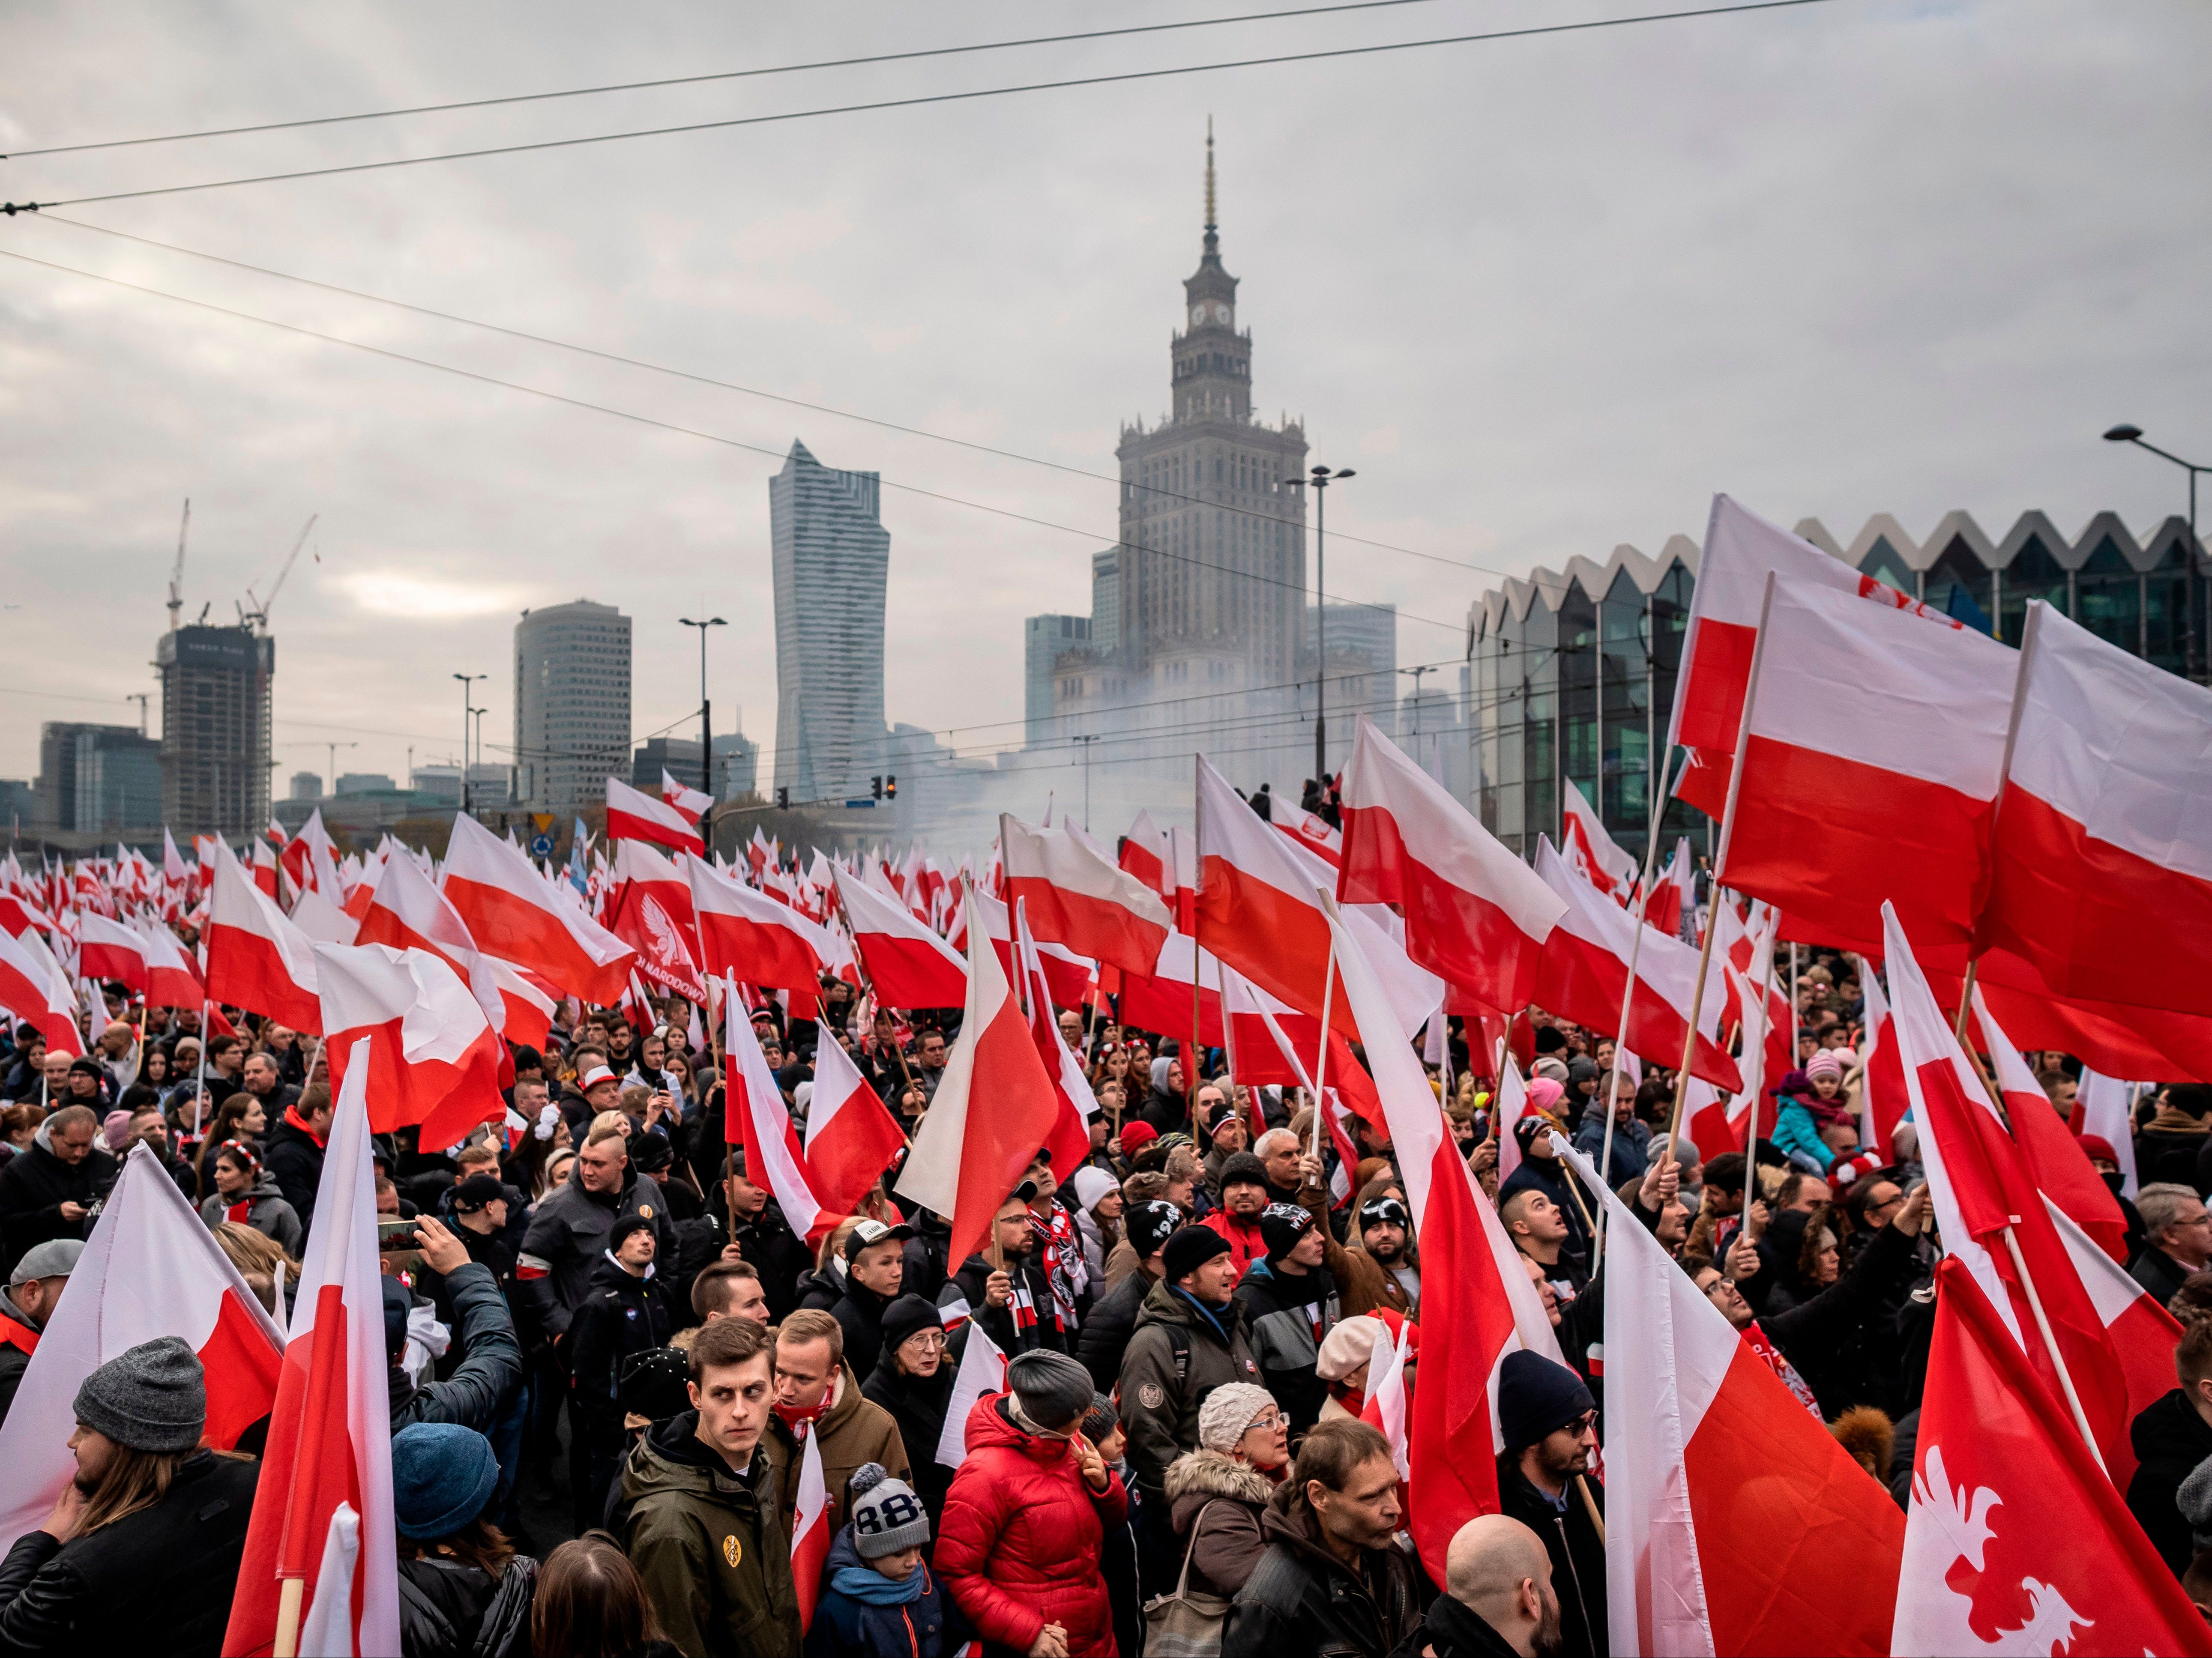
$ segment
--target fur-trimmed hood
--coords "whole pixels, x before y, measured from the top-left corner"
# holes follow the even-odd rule
[[[1187,1495],[1200,1502],[1225,1497],[1257,1507],[1264,1506],[1274,1493],[1276,1485],[1258,1469],[1224,1454],[1201,1448],[1182,1455],[1167,1469],[1163,1485],[1170,1506],[1179,1506]]]

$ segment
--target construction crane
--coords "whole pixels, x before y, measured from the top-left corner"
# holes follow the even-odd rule
[[[266,598],[258,598],[250,586],[246,588],[246,598],[252,608],[240,607],[240,625],[258,626],[265,633],[269,610],[283,585],[319,519],[316,513],[307,520],[291,550],[280,567]]]
[[[181,585],[190,516],[190,503],[188,496],[185,501],[174,565],[169,583],[167,606],[169,615],[169,631],[174,633],[179,627],[179,614],[182,608]]]

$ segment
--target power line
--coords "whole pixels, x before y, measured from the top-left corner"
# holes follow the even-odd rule
[[[1084,41],[1428,3],[1430,0],[1354,0],[1343,3],[988,42],[526,94],[465,100],[340,115],[292,119],[124,139],[58,145],[0,154],[1,160],[77,153],[501,106],[611,94],[704,84],[808,71],[869,65]]]
[[[768,401],[1118,486],[1125,481],[1115,476],[751,387],[693,372],[360,290],[78,220],[42,214],[41,220],[440,320]],[[1155,486],[1132,483],[1139,495],[1192,506],[1208,507],[1264,524],[1303,525],[1297,520]],[[1339,531],[1340,539],[1484,574],[1507,575],[1510,571]]]
[[[688,436],[782,462],[784,452],[720,434],[331,334],[1,248],[0,256],[31,265],[74,276],[390,360],[617,418],[632,423]],[[880,487],[1079,537],[1093,543],[1115,539],[1095,531],[881,477]],[[1185,553],[1117,540],[1118,546],[1228,574],[1239,579],[1305,593],[1303,584],[1219,564]],[[1379,611],[1464,635],[1465,624],[1419,616],[1388,604],[1321,593],[1320,599]]]
[[[743,128],[819,118],[970,101],[1025,94],[1156,80],[1212,72],[1273,66],[1583,32],[1627,26],[1830,3],[1830,0],[1746,0],[1738,3],[1365,46],[1313,51],[854,103],[804,110],[525,143],[63,198],[49,202],[0,203],[0,213],[36,212],[51,208],[195,193],[232,187],[411,167],[441,162],[563,149],[614,142]]]

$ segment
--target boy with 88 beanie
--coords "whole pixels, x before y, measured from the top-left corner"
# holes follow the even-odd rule
[[[882,1465],[871,1462],[857,1469],[850,1478],[851,1520],[839,1531],[826,1562],[820,1596],[806,1645],[809,1658],[833,1658],[851,1653],[878,1658],[946,1658],[970,1637],[957,1608],[922,1557],[931,1538],[928,1518],[921,1499],[907,1482],[890,1477]]]

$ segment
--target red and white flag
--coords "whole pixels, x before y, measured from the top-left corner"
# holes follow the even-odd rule
[[[1895,1160],[1890,1135],[1911,1106],[1904,1079],[1888,1000],[1875,971],[1872,959],[1861,956],[1861,981],[1864,1004],[1864,1039],[1861,1056],[1865,1069],[1862,1085],[1860,1134],[1863,1144],[1874,1148],[1886,1164]]]
[[[986,1242],[993,1217],[1023,1177],[1036,1150],[1050,1139],[1060,1110],[1060,1101],[1019,1007],[1016,1003],[971,896],[968,920],[969,942],[963,1017],[931,1107],[923,1120],[896,1190],[951,1221],[950,1260],[963,1261]]]
[[[696,1003],[705,1000],[707,993],[694,952],[696,932],[663,902],[650,884],[625,880],[617,884],[605,920],[607,931],[635,950],[635,971],[665,991],[676,993]],[[689,906],[689,888],[678,885]]]
[[[1887,1649],[1903,1521],[1887,1491],[1868,1475],[1600,1178],[1589,1160],[1555,1135],[1553,1144],[1609,1217],[1604,1321],[1607,1601],[1612,1651],[1668,1658],[1819,1650],[1826,1655],[1877,1655]],[[1818,1636],[1808,1635],[1807,1617],[1819,1618]]]
[[[380,1133],[418,1124],[420,1145],[431,1151],[453,1145],[480,1123],[500,1121],[504,1114],[498,1073],[505,1049],[475,994],[444,958],[426,950],[367,945],[316,947],[322,1030],[334,1085],[341,1089],[356,1063],[368,1066],[372,1131]]]
[[[770,1070],[736,987],[731,983],[725,998],[725,1125],[726,1143],[744,1148],[748,1180],[771,1191],[793,1232],[814,1243],[842,1217],[823,1204],[813,1188],[804,1153],[774,1072]]]
[[[1119,997],[1122,1019],[1139,1029],[1209,1047],[1221,1047],[1227,1040],[1223,1022],[1221,964],[1211,951],[1200,950],[1188,933],[1170,934],[1149,974],[1124,974]],[[1313,1030],[1318,1030],[1318,1015],[1296,1015],[1309,1021]],[[1194,999],[1200,1029],[1194,1036],[1191,1025]]]
[[[546,987],[521,968],[480,951],[452,902],[409,858],[385,859],[351,943],[428,950],[446,961],[464,979],[495,1031],[507,1042],[542,1048],[556,1005]]]
[[[1974,1014],[2005,1106],[2013,1140],[2031,1178],[2047,1200],[2064,1213],[2112,1260],[2124,1264],[2128,1258],[2125,1218],[2118,1201],[2091,1163],[2085,1151],[1992,1015],[1977,987]]]
[[[1299,846],[1333,867],[1341,867],[1344,843],[1343,834],[1316,815],[1279,800],[1273,805],[1272,823],[1280,832],[1291,836]]]
[[[1644,911],[1645,922],[1665,935],[1680,937],[1685,913],[1693,908],[1692,897],[1695,866],[1687,835],[1680,837],[1667,867],[1655,879]]]
[[[1625,906],[1629,901],[1640,869],[1634,857],[1611,839],[1600,815],[1571,778],[1562,777],[1562,852],[1571,866],[1607,897]]]
[[[879,1003],[896,1008],[934,1008],[962,1005],[968,998],[967,969],[959,955],[899,902],[888,898],[865,882],[839,870],[835,884],[862,968]]]
[[[341,1086],[303,1261],[292,1338],[285,1351],[223,1649],[227,1653],[270,1652],[276,1638],[283,1581],[295,1579],[303,1631],[317,1626],[349,1638],[342,1644],[301,1644],[301,1651],[370,1656],[401,1651],[391,1450],[390,1402],[368,1100],[373,1062],[356,1063]],[[357,1521],[349,1582],[325,1583],[319,1576],[324,1562],[341,1560],[348,1516]]]
[[[665,767],[659,792],[662,801],[688,820],[695,821],[709,810],[714,803],[713,795],[678,781]]]
[[[299,1032],[322,1034],[321,1014],[313,944],[279,909],[274,899],[253,883],[224,843],[218,843],[210,914],[201,939],[205,956],[205,990],[209,999],[274,1018]]]
[[[1422,1259],[1424,1321],[1418,1383],[1413,1391],[1409,1440],[1411,1483],[1419,1499],[1411,1512],[1411,1529],[1423,1562],[1433,1578],[1442,1572],[1449,1540],[1470,1517],[1497,1511],[1497,1371],[1507,1351],[1522,1345],[1558,1361],[1561,1353],[1547,1315],[1510,1238],[1461,1157],[1419,1060],[1405,1042],[1383,1041],[1367,1045],[1375,1084],[1399,1160]],[[1341,985],[1357,1020],[1370,1028],[1388,1023],[1388,1005],[1358,938],[1332,915]]]
[[[1100,857],[1079,835],[1033,827],[1001,813],[999,829],[1008,904],[1026,904],[1032,931],[1040,942],[1061,944],[1075,954],[1133,971],[1148,970],[1174,922],[1164,899],[1133,876]]]
[[[84,1041],[76,1024],[77,1008],[75,995],[35,934],[27,929],[19,938],[0,931],[0,1006],[19,1019],[30,1021],[45,1038],[50,1053],[78,1055],[84,1052]]]
[[[1923,957],[1962,962],[1986,878],[1990,835],[2019,654],[1977,631],[1900,611],[1835,588],[1775,579],[1766,598],[1733,798],[1716,860],[1716,882],[1780,906],[1786,934],[1874,952],[1881,948],[1880,902],[1891,902]]]
[[[1139,811],[1122,841],[1118,861],[1119,866],[1160,896],[1172,903],[1175,891],[1172,865],[1173,853],[1168,833],[1155,827],[1148,811]]]
[[[904,1133],[834,1035],[825,1032],[816,1050],[813,1091],[803,1151],[811,1187],[825,1212],[836,1218],[857,1212],[861,1200],[907,1143]]]
[[[1543,949],[1534,999],[1539,1005],[1600,1033],[1613,1035],[1634,1053],[1678,1064],[1688,1030],[1688,1012],[1696,991],[1698,950],[1645,926],[1638,946],[1635,916],[1594,889],[1544,840],[1539,848],[1535,872],[1565,902],[1564,913]],[[1737,1065],[1719,1043],[1720,994],[1710,986],[1700,1009],[1697,1040],[1691,1063],[1692,1073],[1734,1093],[1744,1085]],[[1626,1032],[1618,1030],[1632,952],[1636,957],[1636,982]]]
[[[2212,1654],[2212,1633],[2075,1432],[2066,1410],[2028,1370],[2003,1322],[1965,1264],[1952,1256],[1937,1266],[1937,1307],[1922,1406],[1889,1651],[1901,1658],[1953,1658],[1959,1654]],[[1851,1588],[1840,1588],[1834,1606],[1847,1606],[1873,1587],[1873,1571],[1857,1562]]]
[[[678,807],[610,776],[605,780],[606,831],[609,840],[634,839],[697,854],[705,853],[705,841],[696,827],[696,813],[688,816]]]
[[[811,993],[819,987],[821,975],[842,953],[828,932],[789,906],[716,871],[702,859],[691,857],[683,860],[694,908],[703,972],[714,978],[730,976],[757,986]]]
[[[40,1527],[77,1467],[67,1444],[76,1424],[74,1399],[88,1374],[134,1346],[166,1335],[182,1339],[204,1366],[209,1410],[204,1442],[225,1450],[273,1406],[283,1346],[282,1333],[150,1150],[135,1145],[95,1224],[64,1295],[34,1344],[0,1435],[0,1463],[9,1473],[0,1493],[0,1537],[12,1540]]]
[[[1345,835],[1337,896],[1345,902],[1394,905],[1404,917],[1406,953],[1466,994],[1498,1011],[1517,1011],[1533,998],[1543,947],[1566,908],[1564,900],[1363,715],[1342,783]]]
[[[1407,1370],[1410,1347],[1418,1327],[1410,1320],[1401,1320],[1386,1366],[1369,1387],[1360,1418],[1382,1433],[1390,1446],[1392,1459],[1406,1487],[1402,1496],[1409,1511],[1414,1499],[1411,1487],[1410,1412]]]
[[[616,1002],[626,987],[637,951],[584,914],[572,889],[547,881],[523,854],[467,815],[456,816],[440,886],[480,950],[528,968],[560,992],[602,1006]]]
[[[177,938],[161,921],[149,920],[142,929],[149,976],[145,1000],[149,1006],[186,1007],[201,1005],[206,998],[196,963],[184,950]]]
[[[815,1424],[808,1424],[799,1463],[789,1558],[797,1598],[802,1634],[809,1631],[817,1604],[823,1576],[833,1537],[828,1513],[829,1499]]]
[[[281,898],[279,866],[275,849],[265,841],[255,841],[251,849],[251,881],[252,885],[272,901]],[[224,849],[228,851],[228,842],[223,842]]]
[[[1031,1036],[1051,1083],[1060,1108],[1053,1128],[1042,1142],[1049,1152],[1053,1168],[1072,1173],[1090,1155],[1089,1117],[1099,1108],[1079,1060],[1060,1033],[1045,965],[1027,926],[1025,899],[1014,901],[1014,951],[1018,997],[1024,1005]]]
[[[2106,642],[2041,601],[2031,601],[2023,640],[2005,786],[1993,840],[1993,875],[1976,943],[2001,945],[2027,959],[2054,993],[2200,1015],[2212,1014],[2212,830],[2202,799],[2203,762],[2212,750],[2212,689],[2193,684]]]
[[[965,1432],[975,1406],[983,1397],[1005,1392],[1008,1357],[978,1325],[963,1316],[954,1319],[952,1309],[945,1309],[949,1331],[964,1321],[967,1331],[939,1443],[933,1449],[934,1461],[945,1467],[958,1469],[966,1458]]]
[[[144,940],[125,924],[88,912],[80,915],[79,973],[83,977],[122,982],[128,988],[143,995],[149,986]]]
[[[1097,973],[1095,963],[1074,954],[1064,944],[1054,943],[1037,945],[1052,1005],[1075,1008],[1084,1005]],[[1011,904],[985,893],[975,894],[975,914],[981,918],[1001,967],[1011,983],[1019,977]]]
[[[2122,1179],[2120,1195],[2132,1200],[2139,1192],[2138,1172],[2134,1154],[2132,1112],[2134,1091],[2130,1084],[2104,1073],[2085,1069],[2079,1080],[2077,1104],[2081,1133],[2101,1137],[2112,1147]]]

